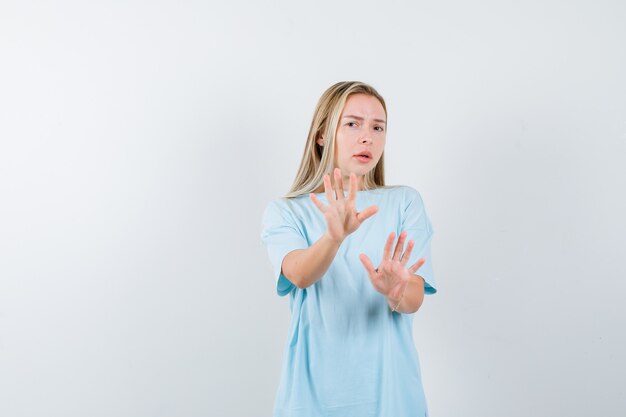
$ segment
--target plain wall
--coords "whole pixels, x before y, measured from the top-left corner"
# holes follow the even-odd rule
[[[480,416],[622,416],[626,413],[625,376],[626,206],[626,2],[610,1],[287,2],[124,1],[112,2],[31,2],[3,0],[0,9],[0,416],[9,417],[270,416],[290,318],[287,298],[277,297],[268,258],[259,236],[262,211],[269,201],[286,194],[298,168],[314,107],[325,88],[340,80],[362,80],[375,86],[388,102],[389,126],[385,153],[388,184],[408,184],[421,192],[435,232],[431,249],[439,293],[428,297],[415,317],[414,331],[430,413],[437,417]]]

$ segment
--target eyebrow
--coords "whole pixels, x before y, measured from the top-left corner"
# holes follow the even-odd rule
[[[363,118],[358,116],[352,115],[345,115],[347,116],[343,116],[342,119],[347,118],[351,118],[362,121],[365,119]],[[386,121],[381,119],[374,119],[375,122],[386,124]]]

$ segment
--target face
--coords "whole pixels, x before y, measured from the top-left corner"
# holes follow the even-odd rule
[[[360,184],[364,175],[375,167],[383,153],[386,137],[386,120],[384,108],[376,97],[364,94],[352,94],[348,98],[342,111],[336,133],[334,166],[341,169],[343,179],[344,189],[348,190],[350,173],[355,172]],[[356,157],[364,153],[369,153],[369,158]]]

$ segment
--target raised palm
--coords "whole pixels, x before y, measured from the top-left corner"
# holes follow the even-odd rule
[[[400,235],[399,239],[393,254],[391,250],[395,239],[395,234],[393,231],[387,239],[384,249],[383,258],[378,268],[374,268],[373,264],[367,255],[361,254],[359,258],[363,264],[367,271],[371,282],[376,290],[391,300],[400,300],[409,282],[420,283],[424,281],[414,273],[425,263],[425,258],[421,258],[414,264],[407,269],[406,265],[411,255],[414,243],[411,239],[408,243],[407,248],[403,255],[404,243],[407,234],[403,231]]]
[[[351,172],[348,194],[347,198],[344,197],[343,182],[340,169],[336,167],[334,171],[335,183],[335,188],[332,187],[329,174],[324,176],[324,188],[328,203],[326,207],[314,194],[310,193],[310,198],[324,216],[327,224],[327,234],[334,240],[340,243],[350,234],[354,232],[365,220],[372,216],[378,211],[378,207],[374,206],[370,206],[361,212],[356,212],[356,207],[357,179],[355,174]]]

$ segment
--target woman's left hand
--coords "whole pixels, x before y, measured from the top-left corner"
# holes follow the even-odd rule
[[[363,264],[375,289],[393,302],[399,302],[409,282],[419,283],[423,282],[421,278],[414,275],[417,270],[424,264],[426,258],[421,258],[414,264],[408,268],[406,266],[411,254],[414,244],[413,240],[409,240],[406,251],[402,254],[407,233],[403,231],[401,233],[393,254],[391,251],[395,237],[395,232],[390,233],[384,248],[384,256],[378,268],[374,268],[372,263],[367,255],[361,254],[359,258]]]

